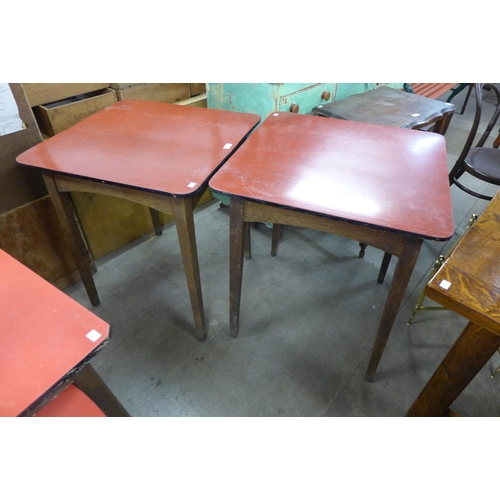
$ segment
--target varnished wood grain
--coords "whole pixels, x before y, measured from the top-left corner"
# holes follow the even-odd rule
[[[500,346],[500,336],[470,321],[436,371],[424,388],[421,393],[408,411],[406,416],[439,416],[443,414]]]
[[[425,289],[425,295],[442,305],[468,319],[469,323],[448,353],[407,413],[408,416],[437,416],[442,414],[465,388],[500,346],[500,197],[498,193],[491,201],[476,222],[467,231]]]

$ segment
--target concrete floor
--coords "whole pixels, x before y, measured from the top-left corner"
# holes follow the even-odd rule
[[[205,310],[208,327],[208,340],[202,343],[195,340],[193,322],[175,226],[166,225],[162,236],[149,235],[99,260],[95,280],[102,304],[92,308],[81,282],[66,289],[68,294],[111,324],[113,340],[91,363],[132,416],[203,416],[207,417],[266,416],[403,416],[419,393],[467,322],[451,311],[419,312],[410,327],[406,323],[436,257],[450,246],[461,233],[472,213],[481,213],[486,203],[451,187],[456,230],[451,242],[424,242],[403,303],[373,382],[365,382],[364,375],[394,267],[392,262],[384,284],[378,285],[376,280],[382,257],[382,251],[369,247],[363,260],[358,258],[358,243],[328,234],[292,227],[284,227],[277,258],[270,255],[270,230],[262,223],[252,229],[252,258],[245,261],[239,337],[233,340],[228,333],[228,301],[229,213],[216,200],[197,209],[195,219]],[[451,407],[463,416],[500,416],[500,376],[494,380],[489,375],[500,363],[500,357],[496,354]],[[470,102],[463,116],[455,113],[446,137],[450,169],[460,152],[472,120],[474,105]],[[453,100],[459,111],[465,96],[464,92]]]

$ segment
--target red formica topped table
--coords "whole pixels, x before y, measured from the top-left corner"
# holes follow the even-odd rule
[[[108,341],[110,332],[110,325],[53,286],[0,249],[0,416],[22,416],[32,414],[70,380]]]
[[[385,305],[367,373],[367,379],[372,380],[387,341],[424,239],[447,240],[453,235],[454,227],[449,187],[445,140],[441,135],[377,125],[289,113],[274,113],[268,117],[237,152],[210,180],[211,190],[231,197],[230,300],[230,333],[234,338],[238,335],[245,232],[244,227],[247,222],[263,221],[305,227],[333,233],[366,243],[398,257],[398,261]]]
[[[68,192],[73,191],[85,191],[120,197],[172,215],[175,219],[195,322],[197,339],[203,340],[207,337],[198,262],[193,215],[193,210],[206,188],[210,177],[235,151],[261,119],[258,115],[145,101],[124,100],[112,105],[25,152],[17,158],[18,163],[41,169],[49,192],[68,240],[73,247],[73,253],[92,305],[100,304],[92,275],[92,262],[76,223]]]

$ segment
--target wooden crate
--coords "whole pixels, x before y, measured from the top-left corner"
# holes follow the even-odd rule
[[[117,93],[109,87],[95,92],[74,97],[51,104],[36,106],[33,110],[42,133],[50,137],[70,127],[85,118],[101,110],[117,101]]]
[[[62,100],[70,97],[103,89],[109,87],[110,83],[23,83],[22,85],[26,94],[30,106],[33,107],[40,105]]]
[[[127,89],[131,87],[143,85],[147,85],[144,83],[111,83],[110,86],[112,89],[117,90],[122,90]]]
[[[206,93],[206,84],[204,83],[190,83],[190,91],[191,97]]]
[[[174,103],[191,97],[190,88],[190,83],[147,83],[145,84],[139,84],[117,91],[119,100],[132,99],[146,100],[159,102]]]
[[[45,196],[0,215],[0,247],[12,256],[51,283],[62,289],[80,279],[76,266],[67,246],[54,208],[50,196]]]
[[[197,95],[181,101],[176,102],[175,104],[178,105],[184,105],[207,108],[207,96],[206,92],[201,94]]]

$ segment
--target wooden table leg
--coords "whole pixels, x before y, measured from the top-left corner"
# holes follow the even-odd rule
[[[279,240],[281,232],[281,224],[274,223],[273,225],[272,232],[272,236],[271,255],[276,257],[277,253],[279,244]]]
[[[204,311],[200,276],[195,232],[193,213],[193,197],[187,197],[185,198],[172,198],[172,202],[180,247],[182,257],[183,261],[196,329],[196,337],[201,341],[205,340],[207,335]]]
[[[59,192],[57,188],[56,183],[52,175],[48,174],[43,174],[44,180],[58,217],[66,242],[70,249],[92,305],[97,306],[100,302],[92,274],[93,262],[86,244],[76,221],[76,215],[68,192]]]
[[[380,268],[379,273],[377,280],[378,284],[382,284],[385,278],[386,273],[391,260],[392,256],[390,253],[386,252],[385,251],[382,263]]]
[[[91,365],[88,362],[84,367],[75,374],[72,379],[76,386],[92,399],[103,412],[109,417],[129,417],[129,414]]]
[[[372,381],[384,350],[401,304],[417,259],[423,240],[419,239],[407,238],[400,254],[398,260],[387,298],[371,356],[365,377],[367,381]]]
[[[442,415],[493,355],[500,346],[500,336],[474,323],[469,322],[438,368],[408,411],[406,416],[438,416]]]
[[[244,253],[245,246],[244,217],[244,201],[232,198],[230,206],[230,301],[230,336],[235,338],[238,334],[239,324],[239,316],[241,295]]]
[[[162,235],[162,226],[161,219],[160,215],[158,211],[150,207],[148,207],[153,225],[154,227],[155,234],[159,236]]]

